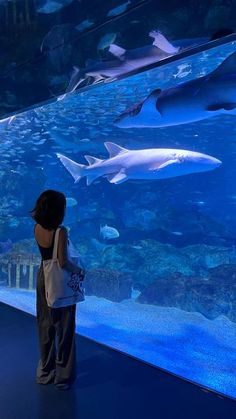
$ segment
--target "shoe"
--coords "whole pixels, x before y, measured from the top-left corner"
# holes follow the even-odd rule
[[[68,383],[57,383],[59,384],[55,384],[56,388],[60,390],[69,390],[70,388],[70,384]]]

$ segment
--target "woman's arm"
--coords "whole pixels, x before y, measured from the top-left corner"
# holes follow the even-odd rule
[[[58,249],[58,258],[61,269],[62,268],[70,272],[78,274],[81,274],[81,276],[84,276],[84,272],[83,269],[78,266],[68,259],[68,236],[67,231],[65,227],[61,227],[59,234]]]

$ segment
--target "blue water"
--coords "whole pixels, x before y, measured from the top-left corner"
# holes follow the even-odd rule
[[[18,115],[8,127],[2,128],[1,143],[1,169],[0,242],[12,241],[7,252],[3,245],[1,259],[11,259],[12,252],[38,253],[32,239],[32,222],[27,214],[43,189],[51,188],[61,190],[70,199],[64,224],[69,228],[70,237],[88,271],[97,282],[84,303],[78,306],[77,326],[80,333],[170,371],[203,386],[236,398],[235,366],[236,362],[236,318],[235,311],[236,297],[234,273],[236,269],[236,190],[235,181],[236,169],[235,116],[224,115],[185,125],[157,129],[121,129],[114,127],[113,121],[123,110],[141,100],[156,88],[166,88],[210,73],[229,55],[235,51],[236,43],[230,43],[116,82],[103,84],[86,91],[69,95],[63,101],[51,103]],[[129,149],[158,148],[182,148],[209,154],[221,160],[223,165],[214,171],[158,181],[128,181],[119,185],[113,185],[103,178],[99,178],[89,187],[83,178],[77,185],[56,156],[57,152],[86,165],[84,155],[88,154],[101,158],[108,158],[103,142],[111,141]],[[0,299],[34,314],[34,291],[25,291],[21,306],[22,290],[7,287],[7,274],[0,259],[2,284],[0,292]],[[106,224],[119,232],[119,237],[107,241],[100,233],[100,227]],[[115,288],[117,279],[128,285],[116,298],[107,288]]]

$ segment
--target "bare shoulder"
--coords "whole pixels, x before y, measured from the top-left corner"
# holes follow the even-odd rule
[[[60,239],[65,240],[69,239],[68,238],[68,233],[66,227],[62,226],[61,225],[59,235]]]

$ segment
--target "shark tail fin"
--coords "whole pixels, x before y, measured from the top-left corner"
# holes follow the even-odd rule
[[[82,77],[81,76],[81,71],[79,67],[73,66],[73,69],[71,77],[65,92],[64,94],[59,96],[56,101],[60,101],[64,99],[69,93],[73,93],[80,85],[86,79]]]
[[[77,163],[72,160],[61,154],[57,153],[57,157],[59,158],[61,162],[69,172],[71,174],[75,181],[77,184],[84,175],[84,170],[86,167],[86,165],[81,164]]]
[[[160,31],[156,30],[154,30],[150,32],[149,35],[151,38],[154,38],[153,45],[165,52],[170,54],[174,54],[178,52],[180,48],[179,47],[175,47],[166,39],[164,35],[162,35]]]

